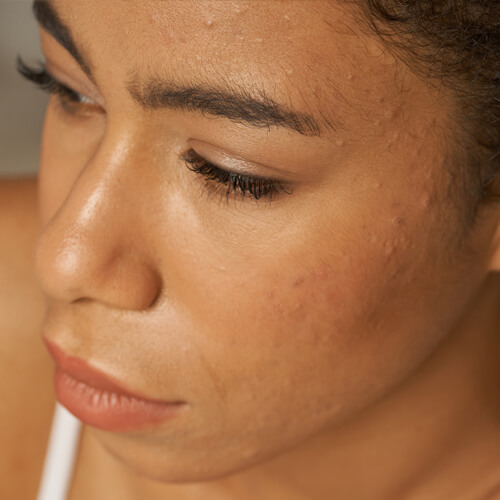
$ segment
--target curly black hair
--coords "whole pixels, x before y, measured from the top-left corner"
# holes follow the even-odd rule
[[[498,185],[500,175],[500,0],[361,0],[360,5],[369,28],[382,38],[389,49],[415,73],[436,79],[451,90],[457,104],[455,118],[457,126],[454,140],[459,146],[453,162],[463,167],[465,185],[461,191],[471,202],[473,215],[477,214],[477,209],[485,200],[499,200]]]

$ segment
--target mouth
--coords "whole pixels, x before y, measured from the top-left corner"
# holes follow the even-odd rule
[[[59,402],[81,421],[91,426],[108,431],[129,431],[147,428],[177,416],[186,403],[181,401],[163,401],[149,398],[141,394],[132,392],[108,375],[92,367],[82,359],[67,355],[60,347],[47,340],[43,339],[56,364],[54,383],[56,395]]]

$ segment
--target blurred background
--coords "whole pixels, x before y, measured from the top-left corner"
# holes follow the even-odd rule
[[[33,64],[43,60],[39,46],[37,25],[31,13],[31,0],[0,0],[0,176],[5,177],[35,175],[37,170],[39,154],[39,144],[44,111],[48,96],[20,77],[16,70],[16,57],[21,54],[26,63]]]

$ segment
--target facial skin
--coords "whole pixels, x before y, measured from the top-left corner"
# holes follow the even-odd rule
[[[468,303],[474,300],[492,266],[498,214],[492,210],[464,234],[463,209],[453,195],[454,185],[446,159],[453,122],[451,100],[446,92],[419,79],[392,56],[375,36],[363,33],[356,17],[338,2],[160,1],[87,0],[75,2],[53,1],[54,6],[92,70],[93,82],[64,48],[42,28],[42,42],[48,70],[63,83],[95,102],[66,111],[54,96],[48,107],[44,131],[39,192],[42,229],[36,252],[37,271],[49,301],[43,335],[70,354],[82,358],[134,390],[162,400],[182,400],[188,404],[179,417],[147,430],[117,433],[94,430],[94,434],[112,455],[141,475],[165,482],[189,482],[220,478],[303,447],[314,438],[326,446],[339,428],[357,419],[405,385],[453,333]],[[320,136],[307,136],[279,126],[257,127],[194,111],[142,108],[129,93],[159,81],[237,89],[254,96],[260,91],[298,113],[313,115],[321,127]],[[227,188],[189,170],[180,156],[190,149],[228,171],[280,180],[291,194],[279,193],[272,201],[225,193]]]

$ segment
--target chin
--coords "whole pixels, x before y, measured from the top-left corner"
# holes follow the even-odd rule
[[[225,478],[257,465],[272,458],[272,453],[238,450],[232,449],[227,451],[215,450],[207,443],[203,451],[174,451],[165,443],[155,445],[141,445],[134,441],[127,443],[109,443],[107,439],[98,438],[107,453],[131,472],[143,478],[161,483],[180,484],[208,482]]]

